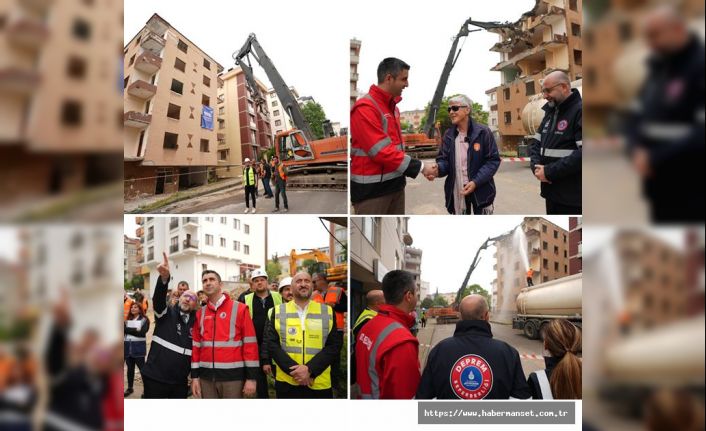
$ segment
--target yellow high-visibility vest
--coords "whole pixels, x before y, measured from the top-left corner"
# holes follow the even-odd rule
[[[275,330],[279,335],[281,348],[299,365],[304,365],[323,349],[329,334],[334,327],[334,312],[329,306],[312,301],[309,302],[305,323],[305,328],[302,328],[295,302],[291,301],[274,307],[272,319]],[[316,390],[331,389],[331,367],[329,366],[319,375],[315,378],[311,389]],[[293,377],[279,367],[275,361],[276,371],[276,380],[295,386],[299,386]]]
[[[246,295],[244,299],[245,299],[245,303],[249,310],[251,318],[253,317],[253,299],[255,295],[253,292]],[[270,295],[272,296],[273,300],[274,308],[283,303],[281,295],[277,292],[270,291]]]
[[[245,167],[243,171],[243,184],[246,186],[251,186],[256,184],[255,179],[254,173],[254,169],[253,168]]]
[[[354,332],[360,326],[364,323],[376,316],[378,313],[375,311],[368,308],[366,308],[361,313],[357,319],[354,325]]]

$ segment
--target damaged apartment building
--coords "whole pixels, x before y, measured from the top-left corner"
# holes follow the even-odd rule
[[[541,80],[548,74],[557,70],[562,70],[568,73],[572,82],[582,78],[582,45],[581,41],[582,21],[582,0],[536,0],[535,8],[523,14],[519,20],[510,25],[488,30],[499,35],[501,40],[489,50],[500,53],[501,61],[490,70],[501,73],[501,81],[499,86],[488,90],[488,94],[495,93],[495,100],[491,97],[490,109],[497,115],[500,148],[504,151],[516,150],[526,134],[522,116],[523,110],[533,96],[541,99]]]
[[[127,200],[142,195],[169,193],[191,187],[206,184],[217,166],[218,133],[216,129],[217,113],[215,109],[218,89],[222,82],[218,75],[224,70],[222,66],[158,15],[154,14],[145,25],[124,47],[124,136],[124,195]]]

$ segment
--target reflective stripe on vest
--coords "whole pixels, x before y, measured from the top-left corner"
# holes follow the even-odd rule
[[[245,296],[245,303],[249,310],[251,318],[253,317],[253,305],[252,307],[254,296],[254,292]],[[282,299],[281,295],[277,292],[270,292],[270,296],[272,296],[274,306],[276,307],[282,303]]]
[[[243,172],[243,181],[244,185],[249,186],[254,185],[256,184],[254,176],[254,169],[250,168],[245,168]],[[246,179],[246,175],[247,173],[247,177]]]
[[[402,176],[409,166],[409,164],[411,161],[411,157],[405,154],[402,162],[398,168],[395,171],[380,175],[381,174],[366,175],[352,174],[350,175],[351,181],[358,183],[366,184],[382,182],[394,179]]]
[[[301,321],[296,310],[296,305],[293,301],[289,303],[284,303],[274,309],[277,316],[273,316],[274,329],[278,332],[282,349],[298,364],[305,364],[325,347],[329,332],[333,329],[332,317],[328,306],[314,302],[309,302],[308,309],[312,311],[307,313],[305,321],[305,328],[301,328]],[[315,390],[327,389],[331,388],[330,366],[314,379],[314,384],[310,387]],[[276,369],[276,380],[295,386],[299,385],[292,377],[275,363]],[[288,334],[292,339],[292,343],[288,342]]]
[[[554,400],[551,389],[546,372],[546,370],[541,370],[536,372],[536,374],[539,384],[541,394],[543,399]]]
[[[690,124],[682,123],[683,124],[675,123],[649,123],[642,126],[641,131],[645,137],[657,140],[673,140],[685,138],[691,131],[692,127]]]
[[[368,308],[366,308],[361,313],[356,320],[355,324],[354,325],[354,331],[358,329],[358,327],[362,325],[363,323],[367,323],[367,321],[374,317],[378,314],[377,312]]]
[[[371,386],[371,394],[366,394],[373,399],[380,399],[379,378],[376,368],[376,361],[377,351],[380,346],[393,331],[397,329],[403,329],[404,326],[396,322],[392,322],[379,333],[374,344],[369,357],[368,375],[369,375]]]
[[[575,150],[569,149],[556,149],[542,148],[541,151],[541,155],[547,157],[559,158],[563,158],[571,155]]]
[[[192,356],[192,350],[185,348],[179,346],[163,339],[160,337],[153,335],[152,340],[153,342],[158,344],[165,348],[180,354],[187,356]]]
[[[259,367],[259,361],[237,361],[235,362],[204,362],[192,363],[192,368],[222,369],[234,369],[246,367]]]
[[[338,286],[334,286],[327,289],[325,300],[326,304],[330,305],[334,305],[339,303],[343,290],[342,288]],[[329,295],[329,291],[335,293],[335,299],[332,301],[328,301],[327,299]]]
[[[145,342],[146,340],[146,338],[144,337],[140,337],[129,334],[124,336],[124,341],[129,342]]]

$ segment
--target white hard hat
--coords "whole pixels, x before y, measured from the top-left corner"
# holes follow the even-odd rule
[[[292,281],[292,277],[284,277],[279,283],[278,288],[281,289],[286,286],[291,286]]]
[[[265,277],[267,280],[268,276],[267,274],[264,270],[260,269],[256,269],[251,272],[250,278],[251,282],[254,278],[261,277]]]
[[[249,163],[251,160],[249,158],[245,158],[244,161],[245,163]]]

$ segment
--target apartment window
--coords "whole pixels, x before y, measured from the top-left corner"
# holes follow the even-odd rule
[[[170,238],[170,248],[169,246],[170,253],[175,253],[179,250],[178,241],[178,236],[177,236]]]
[[[172,230],[178,228],[179,222],[178,218],[176,217],[171,217],[169,226],[170,230]]]
[[[559,235],[558,236],[559,232],[557,230],[553,230],[553,237],[556,239],[558,239]]]
[[[250,226],[248,224],[244,224],[244,232],[245,234],[249,234],[250,232]]]
[[[272,106],[274,107],[278,106],[278,102],[277,100],[273,100],[272,102]]]
[[[153,239],[154,237],[154,228],[155,227],[151,226],[147,228],[149,229],[148,230],[147,239],[148,241]]]
[[[559,264],[558,262],[554,262],[554,271],[558,272],[559,270]]]
[[[201,139],[200,142],[200,151],[203,152],[209,152],[209,140],[207,139]]]
[[[577,2],[577,0],[569,0],[569,8],[573,11],[578,11]]]
[[[74,101],[65,101],[62,107],[62,112],[61,116],[63,125],[68,126],[80,126],[82,123],[82,106],[80,102]]]
[[[163,144],[163,148],[166,149],[177,149],[178,147],[178,134],[173,133],[165,132]]]
[[[213,221],[213,217],[207,217],[204,219],[208,222],[212,222]]]
[[[233,250],[237,252],[241,251],[240,250],[240,242],[238,241],[233,241]]]
[[[72,29],[72,33],[76,38],[84,40],[89,40],[91,36],[91,27],[89,23],[82,19],[78,18],[74,20]]]
[[[547,227],[546,225],[542,225],[542,231],[543,233],[547,233]]]
[[[227,217],[220,217],[220,223],[223,224],[227,224]]]
[[[543,250],[547,250],[548,248],[548,243],[545,241],[543,241],[542,244],[542,248]]]
[[[248,245],[244,245],[243,247],[243,251],[245,255],[249,255],[250,253],[250,247]]]
[[[203,65],[206,69],[210,70],[210,62],[206,59],[203,60]]]
[[[154,247],[149,247],[148,249],[148,253],[147,260],[150,261],[154,260]]]
[[[178,47],[178,49],[185,53],[187,53],[188,49],[188,46],[183,40],[179,39],[177,47]]]
[[[564,258],[567,258],[568,256],[568,254],[566,250],[564,250]]]
[[[178,120],[180,119],[180,106],[171,103],[170,102],[168,106],[167,117]]]
[[[574,63],[577,65],[582,65],[582,52],[583,51],[574,49],[573,51]]]
[[[274,115],[272,116],[278,116],[280,111],[278,110],[274,110],[272,114]]]
[[[573,36],[580,37],[581,35],[581,27],[579,24],[573,23],[571,25],[571,31]]]
[[[211,87],[210,86],[211,81],[210,78],[204,75],[203,78],[203,84],[207,86],[207,87]]]
[[[504,111],[504,123],[507,124],[511,124],[512,120],[512,115],[510,111],[506,111],[505,113]]]
[[[186,67],[186,63],[177,57],[178,58],[175,58],[174,68],[180,70],[181,72],[185,72]]]
[[[239,230],[240,230],[240,228],[241,224],[239,219],[234,219],[234,229]]]
[[[503,92],[504,100],[510,100],[510,95],[511,95],[509,87],[502,90],[504,91]]]
[[[542,261],[542,265],[544,269],[548,269],[549,268],[548,264],[548,260],[547,259],[543,259]]]
[[[564,273],[568,273],[568,269],[567,265],[564,265]]]
[[[281,126],[281,122],[282,124],[281,120],[275,120],[275,126]]]
[[[127,76],[124,79],[124,89],[127,88],[127,87],[129,83],[129,78],[131,77]]]
[[[377,219],[370,217],[366,217],[362,219],[362,232],[365,238],[376,248],[376,237]]]
[[[221,115],[225,115],[225,109],[224,107],[220,107],[218,112],[220,116]]]
[[[559,250],[558,246],[554,246],[554,254],[557,255],[559,254]]]
[[[218,119],[218,126],[219,130],[221,130],[225,129],[226,121],[222,119]]]
[[[130,67],[131,66],[133,65],[135,60],[136,54],[135,54],[130,58],[129,63]]]
[[[202,95],[202,105],[206,106],[210,106],[210,97],[205,95]]]
[[[534,81],[530,81],[525,83],[526,89],[526,95],[528,96],[536,94],[535,89],[535,85]]]
[[[173,79],[171,85],[171,91],[181,95],[182,93],[183,95],[183,83],[175,79]]]
[[[565,234],[563,234],[563,242],[566,243],[567,241],[567,235]]]
[[[207,270],[208,268],[207,264],[202,264],[202,272]]]
[[[224,238],[220,238],[220,246],[224,248],[226,247],[226,239]]]
[[[207,234],[205,235],[206,245],[212,246],[213,244],[213,235],[209,234]]]

